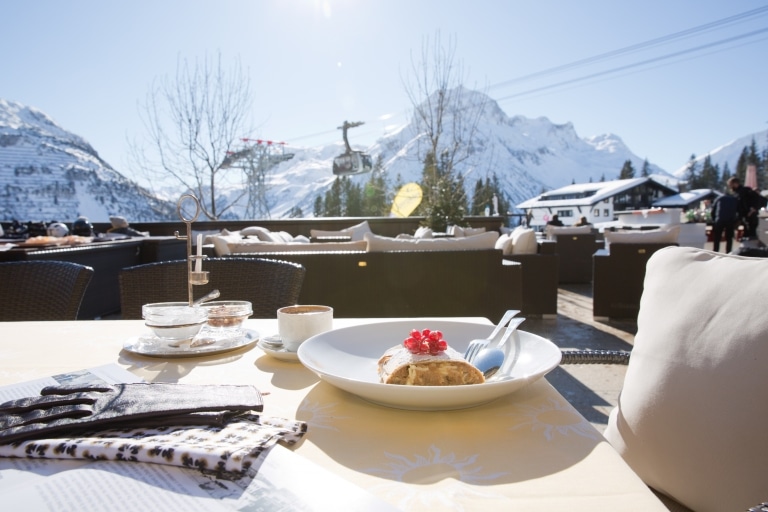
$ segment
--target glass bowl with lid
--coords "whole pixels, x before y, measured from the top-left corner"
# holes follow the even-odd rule
[[[220,329],[236,329],[240,328],[247,318],[253,314],[252,305],[250,301],[224,300],[220,301],[210,301],[202,304],[201,307],[207,310],[207,323],[209,328]]]
[[[164,340],[177,341],[190,339],[198,334],[207,321],[208,310],[199,306],[191,306],[186,302],[162,302],[142,305],[142,316],[145,321],[145,325],[151,329],[155,336]]]

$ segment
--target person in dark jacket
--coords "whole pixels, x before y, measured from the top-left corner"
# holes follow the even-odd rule
[[[738,199],[739,214],[744,226],[744,237],[749,239],[756,238],[756,232],[759,221],[759,211],[764,202],[764,198],[757,192],[749,187],[742,185],[740,179],[734,176],[728,179],[728,187],[734,192]]]
[[[559,220],[558,214],[554,214],[551,219],[547,224],[553,226],[558,227],[562,227],[564,226],[563,222]]]
[[[713,235],[713,251],[719,252],[721,238],[725,233],[726,249],[726,253],[731,253],[735,228],[739,220],[738,201],[737,196],[725,194],[717,197],[712,204],[711,211],[713,222],[712,237]]]

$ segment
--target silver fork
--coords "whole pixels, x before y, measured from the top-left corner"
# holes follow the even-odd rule
[[[468,362],[472,362],[472,361],[480,351],[488,346],[492,340],[494,340],[499,333],[514,316],[521,312],[518,310],[507,310],[498,325],[494,329],[488,338],[484,339],[475,339],[470,342],[464,354],[464,359]]]

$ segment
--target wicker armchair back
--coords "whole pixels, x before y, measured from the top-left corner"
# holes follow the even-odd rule
[[[217,288],[221,294],[219,300],[246,300],[252,303],[254,318],[276,318],[276,309],[297,303],[306,271],[303,266],[291,262],[252,258],[210,258],[203,261],[203,270],[210,272],[208,284],[194,287],[195,299]],[[119,274],[121,313],[122,319],[140,319],[142,306],[147,303],[177,301],[188,301],[187,260],[174,260],[135,266],[122,269]]]
[[[81,303],[87,287],[94,273],[93,268],[75,263],[60,261],[16,261],[0,263],[0,296],[2,303],[0,310],[0,321],[72,320],[76,320]]]

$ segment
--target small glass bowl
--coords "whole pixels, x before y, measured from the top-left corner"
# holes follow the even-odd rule
[[[191,307],[185,302],[148,303],[142,306],[142,314],[146,324],[158,338],[175,341],[190,339],[197,335],[207,320],[207,310],[199,306]]]
[[[219,329],[227,329],[240,328],[245,320],[253,314],[251,301],[209,301],[200,306],[207,310],[207,322],[209,327]]]

